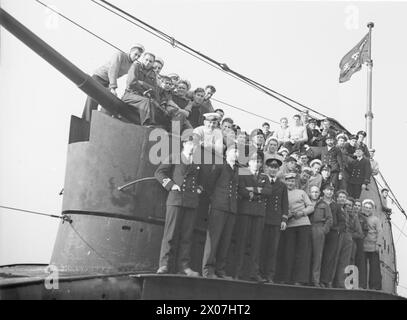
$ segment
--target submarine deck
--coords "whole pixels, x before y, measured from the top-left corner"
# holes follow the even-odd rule
[[[403,297],[373,290],[358,290],[332,289],[276,284],[261,284],[247,281],[220,279],[208,279],[200,277],[189,277],[181,275],[160,275],[148,273],[133,273],[127,272],[96,274],[98,273],[78,273],[68,272],[50,273],[46,265],[12,265],[0,267],[0,299],[39,299],[57,300],[82,299],[135,300],[140,299],[151,300],[188,300],[192,299],[203,300],[316,300],[393,300],[404,299]]]

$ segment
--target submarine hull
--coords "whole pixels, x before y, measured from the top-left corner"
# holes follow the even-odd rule
[[[165,218],[165,205],[167,193],[155,179],[144,180],[122,191],[117,188],[136,179],[153,177],[157,165],[152,155],[156,150],[158,140],[152,129],[120,121],[94,110],[90,126],[82,120],[73,117],[68,150],[66,176],[64,188],[63,214],[69,216],[71,223],[61,221],[51,260],[51,264],[63,271],[96,272],[112,273],[117,272],[154,273],[157,269]],[[397,278],[395,259],[395,253],[390,222],[378,204],[376,215],[380,218],[384,232],[379,240],[381,246],[380,255],[382,274],[382,288],[386,293],[396,294]],[[192,268],[201,271],[202,260],[208,216],[208,200],[202,197],[195,229],[192,252]],[[379,190],[373,178],[368,190],[362,192],[361,199],[369,198],[380,204]],[[232,240],[227,268],[228,274],[233,274],[235,252]]]
[[[179,275],[168,275],[121,273],[101,274],[72,273],[60,272],[57,282],[49,282],[50,275],[48,266],[17,265],[0,268],[0,300],[97,300],[405,300],[405,298],[380,291],[362,290],[328,289],[300,286],[269,284],[260,284],[251,282],[219,279],[207,279],[199,277],[195,278]]]

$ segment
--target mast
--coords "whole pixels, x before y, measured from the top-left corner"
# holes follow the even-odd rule
[[[368,66],[367,73],[367,110],[365,115],[366,121],[367,144],[368,148],[372,148],[372,122],[373,118],[372,107],[372,74],[373,62],[371,58],[371,41],[372,29],[374,26],[374,22],[370,22],[366,25],[369,29],[368,53],[367,68]]]

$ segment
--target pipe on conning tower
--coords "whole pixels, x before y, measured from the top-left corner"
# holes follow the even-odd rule
[[[103,86],[81,70],[22,24],[0,7],[0,24],[12,34],[26,45],[74,83],[85,93],[89,96],[98,101],[100,105],[111,113],[115,115],[119,114],[132,123],[138,123],[139,120],[137,112],[103,87]]]

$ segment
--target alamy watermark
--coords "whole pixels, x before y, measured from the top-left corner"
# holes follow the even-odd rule
[[[49,29],[54,30],[59,28],[60,17],[59,16],[55,11],[58,11],[58,8],[54,5],[50,4],[52,5],[47,5],[50,7],[44,9],[45,17],[44,24],[47,29]]]
[[[344,270],[345,274],[348,274],[346,278],[345,279],[344,284],[346,289],[351,290],[359,289],[359,271],[356,265],[348,265]]]
[[[44,281],[44,285],[47,290],[58,290],[59,288],[59,270],[56,266],[52,265],[50,265],[46,267],[45,272],[48,273]]]
[[[358,6],[354,5],[349,5],[345,7],[344,11],[346,15],[344,25],[346,29],[351,30],[358,30],[360,27],[360,15]]]

